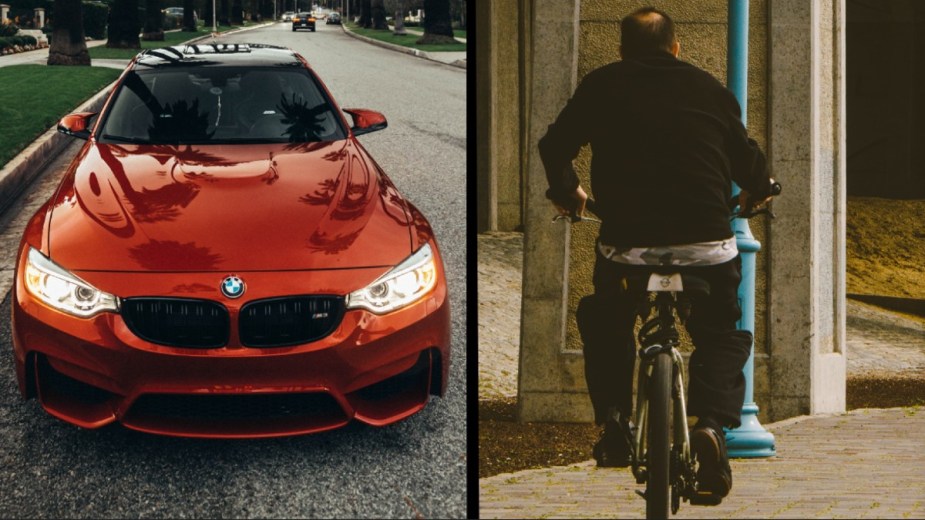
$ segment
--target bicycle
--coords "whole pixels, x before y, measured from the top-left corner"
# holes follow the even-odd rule
[[[637,484],[646,484],[645,491],[635,491],[646,500],[646,519],[665,519],[678,512],[682,499],[692,505],[718,505],[723,498],[698,490],[696,476],[696,461],[691,451],[683,376],[683,359],[679,350],[680,338],[676,322],[685,323],[690,314],[691,298],[699,294],[709,294],[709,284],[697,276],[680,272],[675,265],[653,266],[651,274],[626,278],[626,289],[639,298],[638,316],[645,320],[637,335],[639,365],[637,369],[635,423],[631,427],[631,469]],[[729,202],[732,218],[751,218],[760,214],[776,217],[768,206],[756,210],[750,202],[737,211],[738,199],[734,196]],[[555,216],[552,221],[568,219],[572,222],[601,222],[593,218],[572,214]],[[771,194],[775,196],[781,193],[781,184],[772,181]],[[585,208],[594,213],[594,200],[589,198]]]

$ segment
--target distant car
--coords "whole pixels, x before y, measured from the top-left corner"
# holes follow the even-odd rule
[[[295,31],[299,29],[310,29],[313,33],[316,29],[316,19],[312,13],[309,13],[298,13],[292,17],[292,31]]]
[[[342,22],[340,14],[335,12],[336,13],[333,13],[329,14],[326,20],[326,24],[330,25],[331,24],[335,24],[339,25],[343,23]]]
[[[175,16],[183,18],[184,14],[184,7],[168,7],[162,11],[166,14]]]
[[[292,20],[292,17],[296,14],[293,12],[284,12],[282,16],[282,21],[287,22]]]

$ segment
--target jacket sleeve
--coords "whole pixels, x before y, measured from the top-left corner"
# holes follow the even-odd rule
[[[762,199],[770,195],[770,176],[765,155],[759,148],[756,142],[747,135],[747,131],[741,120],[741,110],[736,99],[730,91],[728,98],[730,116],[727,146],[730,161],[732,177],[735,182],[755,199]]]
[[[580,84],[571,98],[553,123],[548,128],[546,133],[539,141],[538,146],[549,186],[546,197],[568,208],[568,196],[574,192],[580,183],[571,161],[577,156],[581,147],[590,141],[591,111],[593,100],[591,94],[592,87],[589,76]]]

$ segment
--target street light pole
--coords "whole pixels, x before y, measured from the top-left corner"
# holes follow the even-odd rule
[[[217,32],[216,17],[216,0],[212,0],[213,13],[213,18],[212,31],[213,33]]]
[[[754,340],[749,357],[743,370],[746,383],[745,397],[741,415],[741,426],[727,433],[726,438],[729,457],[770,457],[775,455],[774,436],[763,428],[757,419],[758,407],[754,400]],[[737,99],[741,108],[742,123],[746,125],[747,113],[748,18],[749,0],[728,0],[728,42],[727,85]],[[742,262],[742,276],[738,293],[742,314],[736,328],[754,332],[755,282],[755,257],[761,246],[751,233],[747,220],[739,218],[734,221],[733,228]],[[733,192],[741,191],[735,185]]]

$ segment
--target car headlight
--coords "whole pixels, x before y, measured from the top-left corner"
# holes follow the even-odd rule
[[[35,249],[30,246],[24,271],[25,288],[34,296],[46,304],[60,311],[82,318],[87,318],[105,311],[119,312],[119,301],[118,297],[101,291],[56,264]]]
[[[426,244],[397,266],[386,273],[364,288],[350,293],[347,297],[347,308],[363,308],[377,314],[384,314],[406,306],[422,298],[436,285],[437,272],[434,255],[430,245]]]

